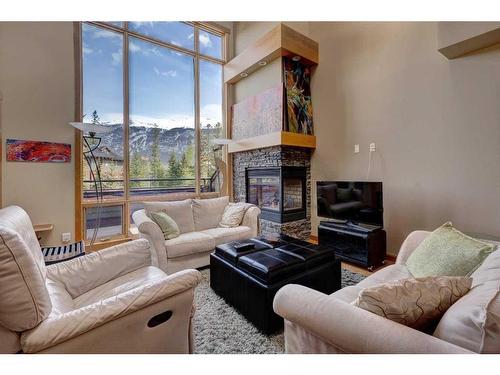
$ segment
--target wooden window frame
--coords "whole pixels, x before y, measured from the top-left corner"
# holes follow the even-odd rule
[[[82,121],[83,113],[83,103],[82,24],[84,23],[123,34],[123,120],[124,144],[123,167],[124,179],[123,183],[124,193],[123,197],[116,197],[104,199],[103,206],[116,205],[121,205],[123,210],[122,235],[96,242],[90,251],[98,250],[130,239],[130,205],[139,202],[157,200],[178,200],[190,198],[206,198],[220,196],[217,192],[200,193],[201,173],[200,159],[201,151],[200,100],[199,67],[200,60],[212,62],[223,66],[228,60],[229,30],[212,22],[184,22],[194,27],[194,50],[179,46],[129,30],[128,29],[128,22],[124,22],[122,28],[103,22],[88,21],[90,22],[74,22],[75,64],[75,87],[76,91],[75,110],[75,121]],[[133,37],[192,56],[194,64],[195,153],[195,193],[173,193],[142,197],[131,197],[129,190],[129,174],[130,170],[129,155],[129,62],[128,44],[129,37]],[[96,206],[96,202],[83,199],[83,151],[82,132],[75,129],[75,239],[78,241],[86,238],[84,234],[86,220],[85,215],[85,208]],[[222,60],[199,53],[199,30],[203,30],[222,38]],[[226,138],[230,135],[227,116],[228,90],[221,73],[222,119],[223,133]],[[230,158],[225,147],[223,157],[227,163]],[[225,190],[229,191],[230,181],[224,181]]]

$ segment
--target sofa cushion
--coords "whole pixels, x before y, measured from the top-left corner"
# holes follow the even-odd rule
[[[145,285],[149,283],[164,279],[167,275],[163,271],[156,267],[151,266],[147,266],[118,277],[91,290],[79,296],[73,300],[74,309],[81,308],[117,295]]]
[[[443,316],[434,332],[434,336],[446,341],[465,348],[477,353],[500,353],[500,280],[487,282],[474,287],[470,292],[454,304]]]
[[[500,280],[500,250],[497,248],[494,252],[490,254],[478,268],[472,273],[471,277],[473,277],[473,287],[480,284],[491,281],[496,281]],[[498,241],[497,243],[492,243],[498,246]]]
[[[167,258],[174,258],[199,253],[206,252],[214,249],[215,245],[215,241],[213,237],[201,232],[191,232],[187,233],[184,233],[174,239],[166,240],[165,242]]]
[[[359,294],[353,305],[404,325],[427,332],[435,327],[439,319],[451,305],[468,292],[472,284],[472,279],[467,277],[455,277],[441,276],[438,277],[412,278],[392,281],[379,285],[364,289]]]
[[[452,226],[451,222],[447,222],[433,232],[419,244],[406,261],[409,270],[414,277],[439,276],[467,276],[473,273],[481,264],[490,253],[494,251],[495,245],[484,242],[463,234]]]
[[[190,199],[180,201],[156,202],[144,202],[144,207],[147,215],[149,216],[153,212],[163,211],[167,213],[177,224],[181,233],[193,232],[195,228],[192,209],[192,200]]]
[[[196,231],[200,231],[211,228],[215,228],[218,226],[221,219],[224,211],[226,207],[229,203],[229,199],[228,195],[223,197],[207,199],[193,199],[192,203],[194,223]]]
[[[365,278],[357,284],[343,288],[330,295],[333,298],[341,300],[347,303],[352,303],[358,296],[361,290],[377,285],[383,284],[389,281],[404,279],[412,277],[405,265],[394,264],[386,267],[376,272]]]
[[[13,331],[23,331],[35,327],[50,314],[52,306],[45,284],[46,276],[46,269],[42,253],[33,228],[30,218],[24,210],[16,206],[10,206],[0,210],[0,325]]]
[[[215,242],[215,246],[226,243],[239,240],[251,238],[252,234],[252,228],[245,226],[239,226],[232,228],[213,228],[202,231],[201,233],[208,235],[213,238]]]
[[[390,281],[411,278],[412,276],[405,265],[395,264],[383,268],[380,270],[374,273],[357,284],[357,286],[364,288],[370,287],[376,285],[383,284]]]

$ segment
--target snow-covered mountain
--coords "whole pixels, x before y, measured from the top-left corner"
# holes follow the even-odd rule
[[[163,162],[167,162],[173,152],[177,158],[181,158],[186,151],[194,142],[195,132],[193,128],[178,127],[169,129],[156,128],[149,126],[144,126],[129,126],[129,148],[132,155],[135,151],[144,156],[150,156],[154,141],[155,131],[159,131],[159,139],[160,157]],[[119,155],[123,155],[123,131],[121,125],[110,125],[114,127],[111,132],[101,135],[102,140],[102,144],[107,146],[114,152]],[[210,129],[202,128],[203,135],[208,134],[216,138],[215,129]]]

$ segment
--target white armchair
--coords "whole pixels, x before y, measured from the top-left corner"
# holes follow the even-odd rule
[[[24,210],[14,205],[0,210],[0,353],[39,353],[187,353],[191,351],[191,321],[193,310],[194,289],[202,278],[197,270],[186,270],[169,276],[152,264],[156,259],[156,254],[146,240],[136,240],[64,262],[46,267],[30,219]]]

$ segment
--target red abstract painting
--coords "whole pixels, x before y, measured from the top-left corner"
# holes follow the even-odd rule
[[[70,162],[71,158],[71,145],[69,144],[35,141],[7,139],[6,142],[6,147],[7,161],[32,162],[42,162],[63,163]]]

